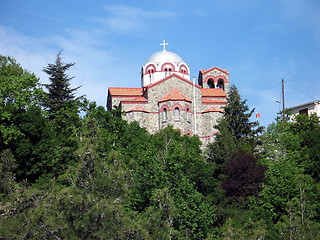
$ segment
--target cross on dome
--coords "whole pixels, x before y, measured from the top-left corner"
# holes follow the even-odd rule
[[[164,46],[163,47],[163,51],[166,51],[166,46],[169,45],[169,44],[164,41],[166,40],[163,40],[163,41],[160,45]]]

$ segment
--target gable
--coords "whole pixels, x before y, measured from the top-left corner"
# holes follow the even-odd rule
[[[221,69],[217,67],[213,67],[207,70],[200,70],[200,73],[203,74],[203,75],[215,70],[216,70],[223,73],[227,75],[229,75],[229,72],[226,70]]]
[[[177,88],[172,88],[169,92],[162,97],[158,102],[173,101],[182,101],[193,102],[188,98]]]

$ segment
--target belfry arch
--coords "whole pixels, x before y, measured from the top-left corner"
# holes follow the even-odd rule
[[[217,83],[217,87],[219,88],[223,88],[221,89],[225,90],[225,86],[224,81],[222,78],[219,78]]]
[[[215,88],[214,78],[213,80],[213,78],[209,78],[207,82],[208,88]]]

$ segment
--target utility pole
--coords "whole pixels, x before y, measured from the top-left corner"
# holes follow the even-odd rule
[[[282,79],[282,120],[285,121],[285,97],[284,93],[285,95],[284,86],[284,79]]]

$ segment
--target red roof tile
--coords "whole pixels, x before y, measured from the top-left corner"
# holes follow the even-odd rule
[[[204,104],[217,105],[226,105],[227,103],[227,102],[222,100],[208,99],[202,99],[202,103]]]
[[[162,97],[158,102],[171,101],[169,100],[174,101],[182,101],[193,102],[185,96],[180,90],[176,88],[172,88],[169,92]]]
[[[203,88],[202,91],[202,97],[226,97],[226,93],[224,92],[222,88]]]
[[[111,87],[107,90],[109,90],[110,95],[115,96],[123,97],[130,96],[142,96],[142,88],[125,88],[115,87]]]
[[[215,107],[212,107],[203,111],[202,112],[202,113],[215,112],[219,112],[223,113],[223,110]]]
[[[128,103],[137,102],[144,103],[148,103],[148,101],[143,97],[138,97],[134,98],[126,99],[121,100],[121,103]]]
[[[149,112],[140,106],[138,105],[137,105],[132,108],[126,111],[127,112]]]

